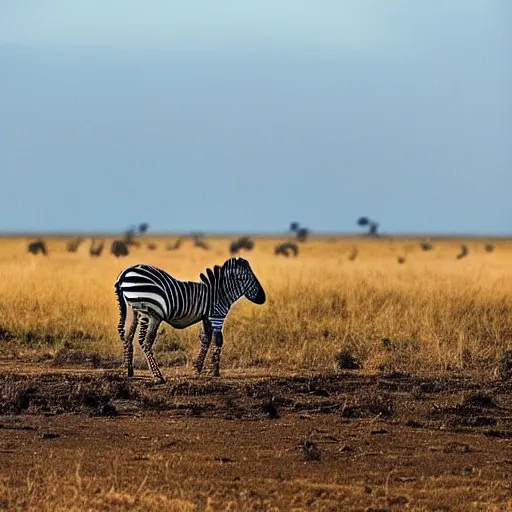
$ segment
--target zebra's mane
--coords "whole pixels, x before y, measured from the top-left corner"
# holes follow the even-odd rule
[[[215,265],[213,269],[213,270],[209,268],[206,269],[205,273],[200,273],[200,278],[204,283],[208,285],[212,285],[219,280],[221,273],[221,267],[217,265]]]
[[[200,273],[200,277],[201,281],[208,285],[213,285],[216,281],[218,282],[221,276],[229,264],[232,263],[235,268],[240,266],[246,259],[239,257],[237,258],[231,258],[225,261],[222,267],[215,265],[213,269],[207,268],[204,273]]]

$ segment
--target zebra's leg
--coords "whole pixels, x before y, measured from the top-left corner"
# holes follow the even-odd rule
[[[221,354],[223,342],[223,335],[222,331],[216,331],[214,334],[215,345],[212,357],[212,375],[216,377],[220,377],[220,364]]]
[[[212,339],[212,329],[210,324],[208,320],[204,319],[202,325],[202,329],[200,335],[200,350],[197,358],[194,364],[195,369],[198,375],[201,374],[204,364]]]
[[[124,342],[124,353],[125,365],[127,369],[127,373],[128,377],[133,377],[134,373],[133,366],[133,341],[138,325],[138,312],[134,311],[130,306],[132,318],[127,337]]]
[[[153,352],[153,346],[161,320],[152,314],[142,313],[140,317],[139,343],[147,361],[149,367],[155,379],[159,383],[164,383],[165,379],[156,362]]]
[[[118,294],[118,298],[120,310],[120,317],[118,325],[118,333],[123,344],[124,354],[124,361],[128,376],[129,377],[133,377],[133,340],[137,326],[137,320],[138,322],[137,314],[130,305],[126,304],[121,296]]]

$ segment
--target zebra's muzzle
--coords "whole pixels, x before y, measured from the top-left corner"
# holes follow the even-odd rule
[[[256,304],[261,305],[265,303],[266,301],[266,295],[264,290],[260,285],[256,294],[254,297],[246,295],[247,299]]]

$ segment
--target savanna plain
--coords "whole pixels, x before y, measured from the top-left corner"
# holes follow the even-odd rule
[[[175,238],[145,236],[127,257],[116,258],[107,250],[99,257],[90,257],[87,241],[74,253],[66,252],[67,237],[45,237],[48,256],[27,254],[28,238],[0,237],[0,510],[275,511],[279,510],[310,511],[463,510],[512,511],[512,239],[431,239],[431,250],[422,250],[420,238],[314,237],[299,245],[298,257],[274,256],[274,246],[287,238],[255,238],[254,250],[239,254],[247,258],[267,293],[267,302],[261,307],[243,299],[235,304],[226,322],[220,377],[194,374],[192,363],[198,352],[199,325],[181,331],[162,325],[155,344],[156,358],[168,380],[163,386],[154,383],[137,346],[134,378],[128,380],[122,367],[122,348],[117,332],[118,311],[112,284],[120,272],[131,263],[152,263],[181,279],[198,280],[199,273],[230,258],[228,238],[208,238],[209,250],[197,247],[189,240],[170,252],[164,247]],[[468,247],[467,255],[457,259],[462,243]]]

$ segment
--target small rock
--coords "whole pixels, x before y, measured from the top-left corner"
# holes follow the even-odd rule
[[[43,433],[42,436],[43,439],[52,439],[59,438],[61,434],[50,432],[47,433]]]
[[[272,401],[263,404],[262,407],[263,412],[271,419],[279,419],[280,415],[278,410]]]
[[[308,461],[319,460],[321,457],[321,453],[317,446],[314,442],[308,440],[304,440],[301,444],[301,449],[304,455],[304,459]]]
[[[227,457],[218,457],[214,460],[216,460],[222,463],[226,463],[233,462],[233,460],[231,458]]]

